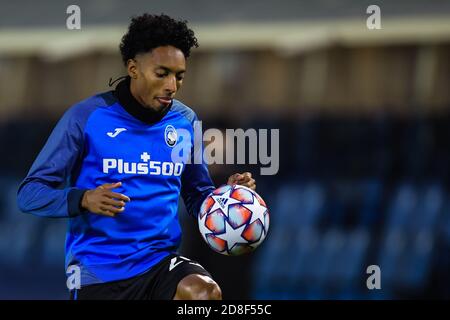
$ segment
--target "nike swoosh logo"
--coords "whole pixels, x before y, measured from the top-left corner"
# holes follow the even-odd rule
[[[122,132],[128,130],[125,128],[116,128],[114,132],[107,132],[107,135],[110,137],[114,138]]]
[[[170,271],[180,264],[184,262],[183,260],[180,261],[176,263],[177,259],[177,257],[173,257],[175,258],[172,258],[170,263],[169,270]]]

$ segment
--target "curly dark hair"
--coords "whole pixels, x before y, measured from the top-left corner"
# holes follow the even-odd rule
[[[137,54],[149,52],[156,47],[170,45],[181,50],[187,59],[190,55],[190,51],[192,47],[198,47],[198,42],[192,30],[187,27],[187,21],[183,20],[175,20],[165,14],[157,15],[146,14],[139,16],[133,17],[128,28],[128,32],[123,36],[119,47],[121,52],[123,62],[126,66],[128,60],[134,58]]]

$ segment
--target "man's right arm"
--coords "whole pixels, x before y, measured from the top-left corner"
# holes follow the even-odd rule
[[[78,215],[82,213],[81,200],[86,190],[72,187],[69,180],[75,166],[80,159],[83,151],[84,137],[84,124],[88,116],[86,108],[83,109],[79,106],[74,106],[67,111],[59,121],[48,139],[45,145],[34,162],[27,176],[19,187],[17,200],[19,208],[24,212],[40,216],[51,217],[69,217]]]

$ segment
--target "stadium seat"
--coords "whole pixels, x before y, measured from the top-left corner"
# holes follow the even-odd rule
[[[411,219],[414,214],[414,212],[417,208],[418,202],[418,196],[416,188],[412,184],[408,183],[400,184],[395,192],[390,204],[387,210],[387,222],[386,227],[389,229],[403,230],[403,229],[411,224]]]
[[[366,228],[370,228],[374,226],[374,224],[380,220],[381,213],[380,211],[382,198],[383,186],[382,182],[377,179],[372,179],[361,182],[361,189],[363,193],[363,199],[361,205],[360,212],[359,227]]]

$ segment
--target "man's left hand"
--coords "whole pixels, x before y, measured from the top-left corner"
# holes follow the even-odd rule
[[[243,173],[238,173],[234,174],[228,178],[228,182],[226,183],[229,185],[236,185],[236,184],[244,186],[254,190],[256,189],[256,183],[252,176],[250,172],[245,172]]]

